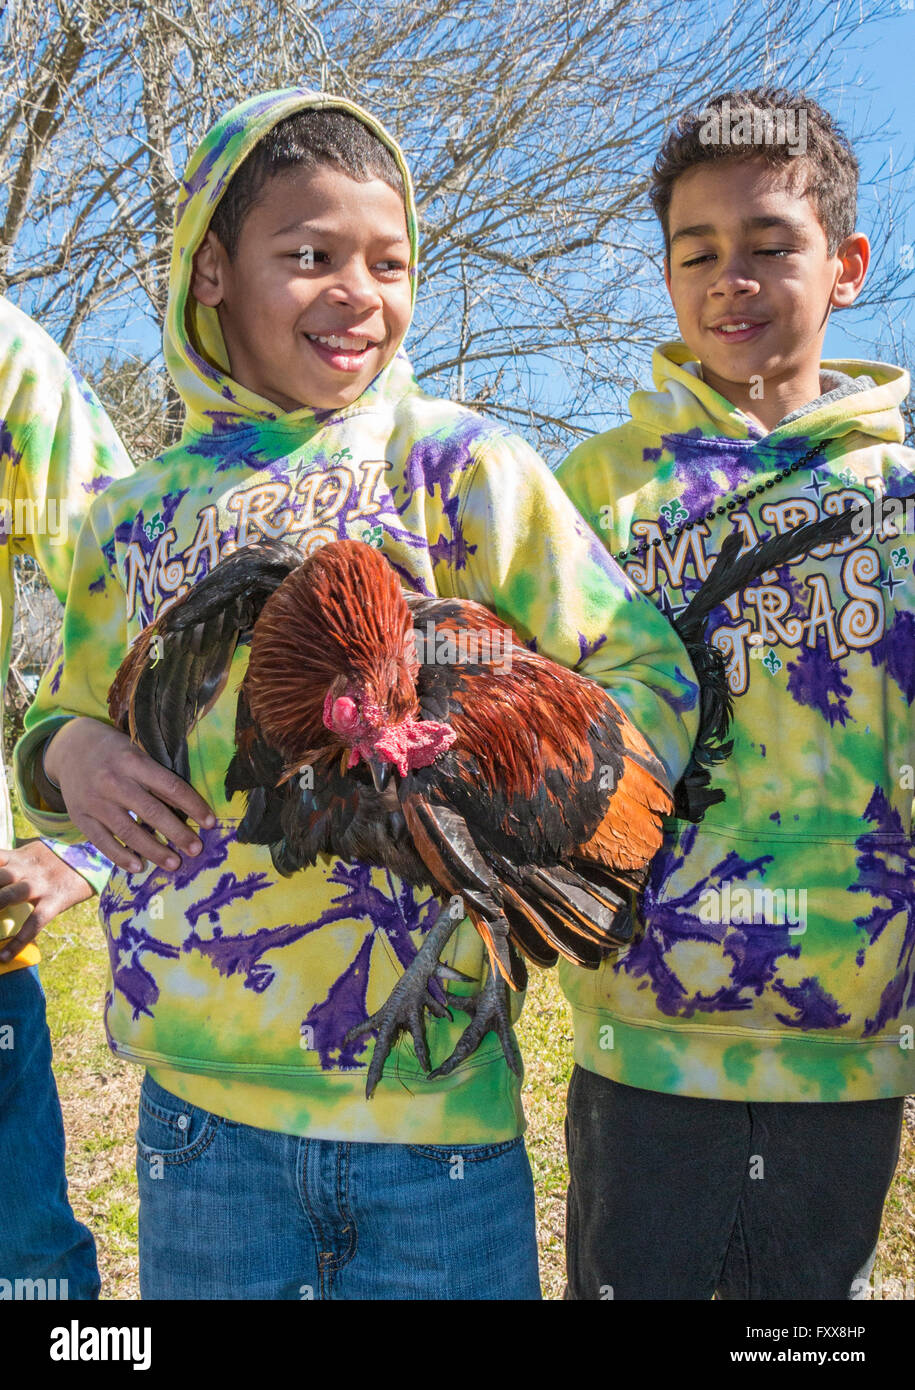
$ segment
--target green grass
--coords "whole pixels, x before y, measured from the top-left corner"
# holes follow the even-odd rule
[[[78,1217],[95,1232],[105,1298],[137,1298],[137,1208],[134,1137],[141,1069],[113,1058],[105,1042],[102,1013],[107,970],[106,953],[93,899],[65,913],[41,934],[43,980],[68,1146],[67,1162],[71,1201]],[[543,1292],[546,1298],[561,1299],[563,1286],[564,1199],[567,1176],[563,1136],[565,1097],[572,1064],[572,1027],[569,1007],[560,991],[555,973],[533,969],[526,1005],[518,1030],[526,1067],[523,1097],[529,1124],[527,1142],[534,1173]],[[900,1164],[886,1204],[876,1271],[883,1283],[883,1296],[899,1297],[915,1288],[915,1101],[908,1101]],[[17,835],[30,834],[16,814]]]

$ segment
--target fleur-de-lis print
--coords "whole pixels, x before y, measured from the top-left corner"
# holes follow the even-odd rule
[[[165,525],[159,513],[157,511],[150,521],[146,522],[143,528],[147,538],[151,541],[157,536],[163,533],[165,529]]]
[[[762,663],[773,675],[779,671],[782,666],[782,662],[777,656],[771,647]]]
[[[688,512],[681,505],[679,500],[674,499],[669,501],[660,507],[660,514],[667,521],[668,525],[675,525],[681,518],[684,519],[688,516]]]
[[[377,548],[381,548],[383,543],[383,529],[381,524],[366,528],[361,532],[361,538],[364,542]]]

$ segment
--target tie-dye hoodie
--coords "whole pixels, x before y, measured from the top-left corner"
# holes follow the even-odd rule
[[[329,104],[354,113],[391,148],[403,173],[415,284],[416,222],[408,172],[397,145],[368,115],[343,101],[291,90],[250,99],[218,122],[192,156],[179,194],[165,336],[165,362],[188,410],[181,442],[98,500],[81,535],[65,623],[63,659],[45,677],[16,753],[18,784],[38,826],[64,835],[67,817],[36,813],[30,768],[36,744],[73,713],[107,718],[107,690],[122,658],[143,627],[231,550],[280,536],[308,551],[335,538],[360,539],[380,547],[406,583],[420,592],[475,599],[489,606],[547,655],[607,685],[677,777],[685,764],[696,727],[696,690],[684,650],[662,617],[613,564],[540,459],[509,429],[420,389],[402,350],[348,408],[332,411],[303,408],[288,414],[231,379],[216,312],[199,306],[188,291],[192,259],[233,170],[270,127],[297,110]],[[363,1098],[371,1038],[344,1046],[345,1033],[383,1003],[438,912],[433,897],[365,865],[332,860],[285,879],[274,873],[268,849],[236,841],[244,798],[226,799],[224,777],[232,752],[237,693],[249,652],[241,647],[223,694],[189,739],[191,782],[214,807],[219,823],[202,834],[204,852],[171,875],[152,866],[133,876],[115,868],[99,907],[110,941],[111,985],[104,1014],[113,1050],[149,1066],[167,1089],[230,1119],[294,1134],[365,1141],[476,1142],[512,1137],[524,1127],[519,1088],[494,1034],[455,1073],[431,1083],[421,1074],[410,1042],[397,1045],[371,1102]],[[450,961],[477,982],[483,978],[484,952],[477,932],[465,921],[448,949]],[[454,1022],[429,1020],[428,1032],[433,1063],[450,1053],[467,1020],[457,1013]]]
[[[726,795],[698,827],[672,821],[644,898],[644,930],[594,974],[562,966],[561,979],[575,1012],[575,1052],[582,1066],[628,1085],[688,1095],[759,1101],[845,1101],[903,1094],[915,1088],[915,847],[912,840],[913,764],[915,760],[915,516],[894,535],[886,505],[873,529],[769,574],[713,614],[706,633],[726,655],[735,711],[733,756],[713,776]],[[737,526],[748,543],[844,507],[872,500],[883,478],[888,496],[915,492],[915,452],[904,447],[901,407],[909,386],[906,372],[880,363],[823,362],[820,398],[767,433],[703,381],[699,364],[681,342],[654,352],[654,390],[633,394],[631,421],[576,448],[557,472],[561,484],[624,568],[661,610],[674,615],[704,577],[725,536]],[[820,445],[806,465],[773,484],[773,477]],[[646,554],[630,553],[641,537],[651,541]]]
[[[14,557],[31,555],[61,602],[65,601],[77,534],[94,498],[115,478],[123,477],[133,471],[128,455],[95,395],[50,337],[13,304],[0,295],[0,695],[5,688],[10,666],[15,604]],[[69,863],[99,892],[107,879],[111,863],[91,845],[48,842],[50,848]],[[0,758],[0,843],[7,848],[15,842],[5,769]],[[37,945],[29,944],[7,965],[0,964],[0,974],[32,964],[40,958]],[[11,934],[0,926],[0,937]]]

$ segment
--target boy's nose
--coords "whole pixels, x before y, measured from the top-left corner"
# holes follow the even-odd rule
[[[755,293],[759,291],[760,283],[749,266],[744,261],[736,260],[719,266],[719,271],[710,288],[712,293],[726,294],[735,293]]]
[[[345,303],[353,307],[359,308],[380,306],[383,302],[378,285],[367,266],[351,263],[342,269],[337,283],[331,288],[330,293],[337,303]]]

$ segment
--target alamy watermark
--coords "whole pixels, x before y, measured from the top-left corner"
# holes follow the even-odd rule
[[[59,1301],[68,1299],[68,1279],[36,1277],[38,1278],[0,1278],[0,1301]]]
[[[699,900],[698,917],[702,922],[735,925],[752,925],[787,926],[789,935],[805,934],[807,927],[807,890],[773,888],[725,883],[721,889],[708,888],[702,892]]]
[[[407,640],[420,664],[448,664],[491,665],[502,674],[511,669],[512,632],[503,628],[461,629],[453,630],[439,627],[431,620],[426,622],[425,629],[413,628]]]
[[[3,497],[0,501],[0,536],[5,538],[47,535],[50,544],[56,546],[66,544],[68,531],[67,499],[47,498],[42,502],[27,498],[10,499]]]
[[[729,99],[725,99],[719,108],[707,108],[700,113],[699,139],[702,144],[732,147],[784,145],[792,157],[805,154],[807,147],[807,110],[803,107],[768,111],[760,110],[732,112]]]

